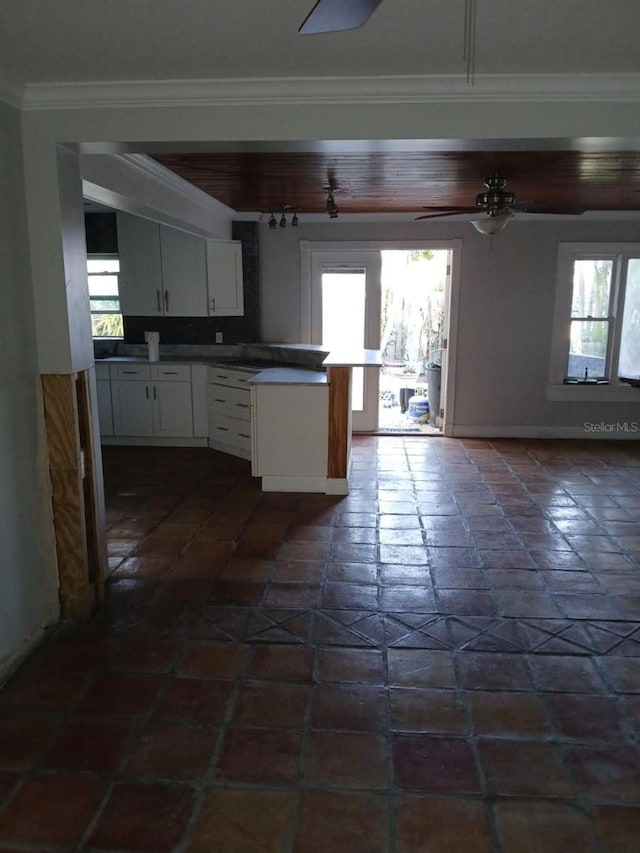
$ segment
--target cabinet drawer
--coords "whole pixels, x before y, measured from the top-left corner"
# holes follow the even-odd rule
[[[111,365],[111,378],[117,380],[140,380],[145,381],[150,379],[150,365],[143,363],[130,363],[126,364],[121,364]]]
[[[180,364],[170,364],[172,363],[160,364],[150,364],[151,380],[176,381],[191,381],[191,369],[190,365]]]
[[[250,419],[250,392],[248,389],[234,388],[234,387],[211,384],[208,387],[208,404],[212,413],[216,413],[246,420]]]
[[[250,426],[248,422],[216,413],[215,416],[210,418],[210,441],[234,446],[250,452],[251,448],[251,435]]]
[[[250,388],[250,382],[255,372],[234,370],[222,367],[208,366],[208,382],[238,388]]]

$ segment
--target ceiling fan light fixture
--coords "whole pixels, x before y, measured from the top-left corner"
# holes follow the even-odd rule
[[[498,234],[505,228],[512,216],[511,212],[506,212],[501,214],[477,220],[471,220],[472,224],[478,232],[486,236],[492,237]]]

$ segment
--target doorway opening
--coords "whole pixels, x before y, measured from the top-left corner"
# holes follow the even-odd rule
[[[439,435],[441,431],[443,402],[441,392],[441,381],[446,342],[445,336],[447,295],[451,272],[451,249],[382,249],[381,257],[380,347],[383,365],[380,374],[378,421],[378,433],[409,433]]]

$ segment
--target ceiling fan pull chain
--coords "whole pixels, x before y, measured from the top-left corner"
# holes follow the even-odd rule
[[[463,50],[463,60],[466,65],[466,82],[474,86],[475,78],[475,51],[476,29],[476,5],[475,0],[465,0],[464,19]]]

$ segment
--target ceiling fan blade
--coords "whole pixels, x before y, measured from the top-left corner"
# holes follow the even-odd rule
[[[479,213],[478,209],[474,207],[465,208],[442,208],[442,212],[431,213],[415,217],[414,221],[422,220],[426,219],[452,216],[471,213]]]
[[[318,0],[297,31],[302,34],[311,34],[333,32],[356,29],[362,26],[370,17],[383,0]]]
[[[573,207],[564,207],[560,208],[556,207],[551,208],[547,207],[543,204],[535,202],[516,202],[508,207],[515,212],[550,215],[582,215],[587,211],[583,208]]]

